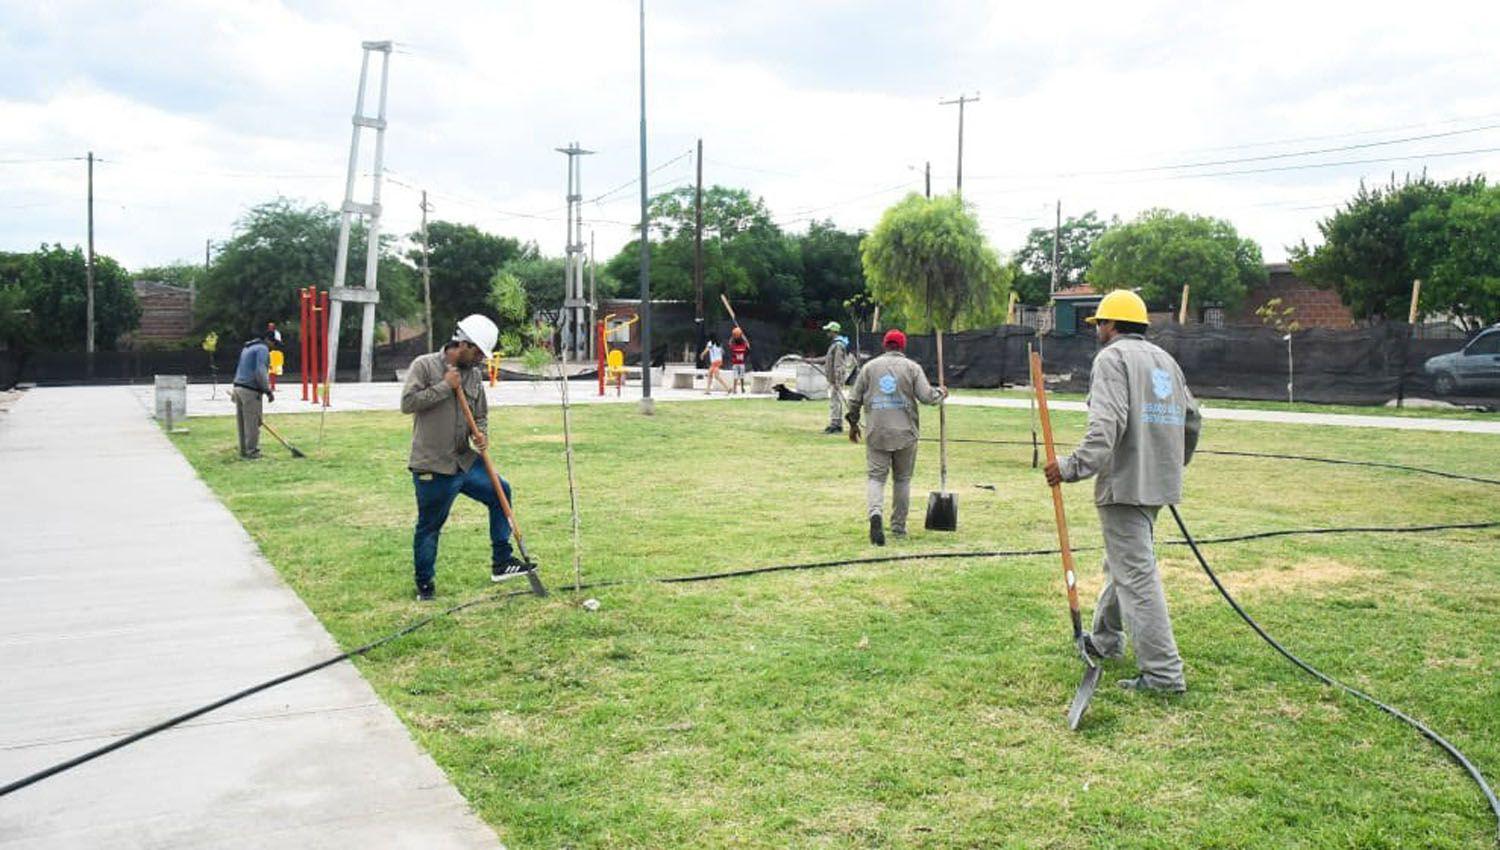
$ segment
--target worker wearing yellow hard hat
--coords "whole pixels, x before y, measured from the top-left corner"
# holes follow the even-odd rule
[[[1184,469],[1198,442],[1201,417],[1178,363],[1164,350],[1144,338],[1149,322],[1146,304],[1136,293],[1124,289],[1108,292],[1088,322],[1094,325],[1101,347],[1092,364],[1088,402],[1088,431],[1073,454],[1046,465],[1045,474],[1050,485],[1096,477],[1095,500],[1105,546],[1105,583],[1096,603],[1091,631],[1084,636],[1085,650],[1099,659],[1124,657],[1127,626],[1140,674],[1119,684],[1133,691],[1182,692],[1186,687],[1183,663],[1176,644],[1154,548],[1154,524],[1161,506],[1180,502]]]

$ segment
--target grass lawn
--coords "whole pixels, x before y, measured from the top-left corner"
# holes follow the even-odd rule
[[[574,411],[585,579],[627,582],[574,595],[560,416],[555,407],[492,410],[498,463],[514,485],[520,520],[554,594],[479,605],[359,660],[358,667],[509,847],[1494,847],[1494,824],[1478,790],[1436,747],[1374,709],[1324,688],[1274,655],[1222,603],[1182,547],[1161,547],[1167,588],[1191,689],[1179,699],[1126,694],[1111,684],[1134,667],[1111,665],[1080,732],[1068,732],[1063,717],[1082,668],[1072,651],[1057,557],[932,559],[781,573],[687,585],[650,584],[648,578],[840,557],[1055,546],[1050,501],[1026,446],[952,445],[950,487],[961,495],[958,534],[921,532],[921,510],[938,474],[936,445],[921,448],[911,538],[876,551],[865,540],[862,449],[823,434],[824,405],[738,401],[663,405],[648,419],[627,405],[582,407]],[[1206,547],[1225,580],[1270,632],[1322,669],[1403,708],[1447,735],[1493,778],[1500,778],[1500,531],[1293,537]],[[268,440],[261,463],[236,462],[232,419],[196,420],[190,434],[173,438],[342,646],[355,646],[431,610],[412,600],[410,553],[413,495],[405,463],[411,423],[398,413],[332,415],[323,455],[297,462]],[[1497,519],[1495,488],[1398,472],[1207,455],[1190,467],[1184,514],[1196,535],[1357,524],[1396,525]],[[1500,476],[1494,437],[1208,422],[1203,447],[1364,458]],[[461,499],[447,527],[437,571],[440,604],[489,592],[483,510]],[[1029,434],[1027,411],[955,407],[949,415],[953,436],[1012,440]],[[1075,546],[1099,544],[1089,484],[1067,488]],[[303,450],[316,446],[316,416],[273,420]],[[1086,610],[1100,584],[1095,551],[1080,555]],[[1060,434],[1077,436],[1082,414],[1057,413]],[[1164,513],[1159,539],[1177,537]]]
[[[1463,419],[1486,421],[1500,421],[1500,413],[1448,407],[1424,407],[1415,405],[1399,408],[1380,406],[1321,404],[1298,402],[1292,405],[1277,401],[1261,400],[1201,398],[1199,403],[1208,408],[1267,410],[1281,412],[1292,412],[1421,418]],[[964,389],[955,391],[955,395],[973,395],[983,397],[1015,398],[1023,401],[1030,398],[1030,392],[1024,389]],[[1085,397],[1083,393],[1057,392],[1049,396],[1060,399],[1081,401]]]

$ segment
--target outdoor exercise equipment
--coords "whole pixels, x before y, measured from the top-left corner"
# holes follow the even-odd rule
[[[1063,497],[1060,485],[1050,485],[1075,646],[1085,665],[1085,670],[1067,715],[1069,729],[1076,730],[1100,679],[1101,669],[1087,651],[1076,584],[1076,572],[1068,534]],[[1033,352],[1030,360],[1031,378],[1035,393],[1045,449],[1046,460],[1049,465],[1055,463],[1056,455],[1045,391],[1041,358]]]
[[[300,366],[302,393],[301,400],[327,404],[328,399],[327,376],[328,367],[327,346],[327,324],[329,308],[329,297],[327,291],[319,291],[314,286],[299,290],[299,308]]]

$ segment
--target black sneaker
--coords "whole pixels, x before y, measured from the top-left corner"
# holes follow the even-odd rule
[[[519,559],[512,555],[504,561],[492,565],[491,582],[499,582],[524,575],[533,569],[532,565]]]
[[[435,597],[435,583],[417,584],[417,601],[432,601]]]
[[[886,541],[882,526],[882,519],[881,515],[877,514],[869,517],[869,539],[872,544],[878,546],[884,546]]]
[[[824,429],[823,433],[828,434],[838,434],[843,433],[844,429],[841,425],[830,424]]]

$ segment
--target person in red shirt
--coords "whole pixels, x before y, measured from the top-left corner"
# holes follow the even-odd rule
[[[732,370],[732,385],[731,394],[736,391],[747,392],[745,380],[750,343],[740,327],[736,326],[733,330],[729,346]]]

